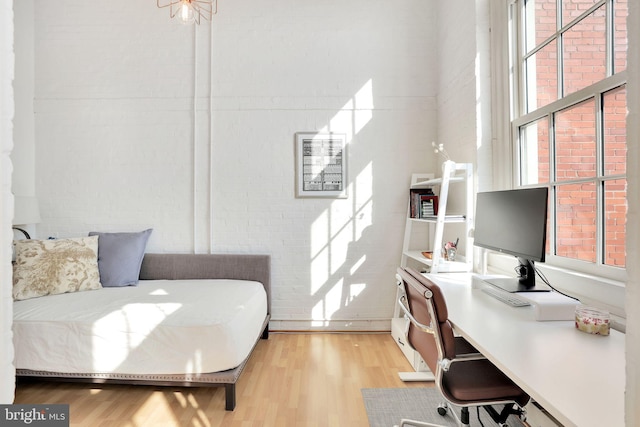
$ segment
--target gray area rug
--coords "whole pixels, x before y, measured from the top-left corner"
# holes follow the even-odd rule
[[[433,387],[426,388],[395,388],[365,389],[361,390],[368,417],[370,427],[390,427],[400,424],[401,419],[412,419],[446,426],[457,427],[456,421],[449,410],[445,416],[440,416],[437,412],[437,407],[443,400],[437,388]],[[489,416],[484,409],[480,409],[480,424],[475,407],[470,409],[470,423],[472,427],[493,427],[497,426]],[[508,420],[509,427],[522,427],[523,423],[516,417],[512,416]],[[455,408],[456,412],[459,417],[459,409]]]

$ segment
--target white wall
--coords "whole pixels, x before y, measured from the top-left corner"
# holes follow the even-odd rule
[[[437,7],[438,13],[438,88],[437,108],[438,114],[438,132],[439,142],[443,143],[452,159],[459,162],[476,162],[476,147],[482,142],[479,138],[477,122],[483,119],[480,111],[477,107],[479,103],[479,78],[478,71],[480,56],[489,55],[488,49],[478,53],[479,45],[476,16],[482,17],[481,11],[476,12],[476,3],[465,0],[455,0],[446,2],[439,2]]]
[[[629,40],[628,57],[628,106],[629,114],[627,119],[628,151],[627,160],[628,182],[627,247],[627,270],[629,279],[626,288],[626,310],[627,318],[626,341],[626,407],[626,426],[633,426],[640,425],[640,365],[640,266],[637,261],[640,257],[640,124],[640,31],[630,31],[628,36]],[[629,19],[627,27],[637,29],[640,24],[640,4],[636,2],[629,2]]]
[[[444,2],[438,2],[436,7],[438,19],[437,38],[438,78],[437,111],[438,143],[443,143],[450,158],[457,162],[467,162],[474,164],[474,173],[477,183],[479,160],[490,145],[490,108],[489,81],[488,8],[485,0],[473,2],[466,0],[455,0]],[[448,227],[445,231],[445,241],[454,241],[460,237],[461,249],[470,242],[463,238],[464,227]],[[465,200],[463,191],[452,191],[450,203],[452,211],[462,212]],[[444,159],[440,155],[439,162]]]
[[[30,197],[35,196],[35,118],[33,105],[35,81],[34,76],[34,5],[33,0],[22,0],[14,2],[14,16],[18,28],[14,35],[15,53],[15,76],[13,84],[15,99],[15,116],[13,122],[15,143],[11,155],[12,163],[20,165],[21,173],[17,174],[12,181],[12,188],[14,195]]]
[[[0,0],[0,350],[0,404],[8,404],[13,402],[15,386],[15,369],[13,365],[12,323],[13,313],[11,287],[12,280],[11,257],[11,223],[13,216],[13,197],[11,193],[12,167],[10,156],[13,145],[12,121],[14,112],[12,82],[14,73],[13,34],[13,9],[11,0]]]
[[[291,0],[232,2],[221,1],[212,26],[184,27],[169,19],[168,12],[146,2],[115,1],[97,2],[35,0],[35,181],[43,222],[38,227],[39,237],[83,235],[91,230],[115,231],[154,228],[147,250],[157,252],[251,252],[272,254],[274,329],[388,329],[393,306],[395,269],[399,261],[410,173],[432,171],[436,163],[428,144],[436,138],[436,66],[434,2],[425,0],[325,2],[302,2]],[[294,199],[294,133],[324,129],[349,135],[349,198],[340,200]]]
[[[438,70],[437,74],[438,82],[437,107],[438,121],[438,142],[444,144],[450,157],[455,161],[475,163],[476,174],[481,174],[477,187],[487,189],[491,184],[491,142],[492,134],[491,123],[492,119],[491,110],[490,73],[491,58],[490,45],[489,0],[455,0],[437,3],[438,23]]]

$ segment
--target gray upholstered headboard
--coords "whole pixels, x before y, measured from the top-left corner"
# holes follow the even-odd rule
[[[267,294],[268,311],[270,315],[271,303],[271,292],[270,255],[236,254],[155,254],[147,253],[144,257],[140,274],[140,280],[156,280],[167,279],[171,280],[182,279],[231,279],[259,281],[263,284]]]

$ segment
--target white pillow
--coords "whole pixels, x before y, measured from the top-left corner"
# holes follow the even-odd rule
[[[98,246],[98,236],[49,240],[19,240],[14,242],[16,254],[16,260],[13,273],[13,300],[22,300],[41,296],[96,289],[101,287],[97,258]]]

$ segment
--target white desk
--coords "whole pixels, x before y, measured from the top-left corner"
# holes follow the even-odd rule
[[[425,274],[428,278],[441,287],[446,298],[450,319],[456,332],[463,336],[559,421],[566,426],[593,427],[624,427],[625,352],[624,335],[612,329],[610,336],[592,335],[578,331],[572,321],[560,321],[542,322],[535,321],[532,307],[511,307],[471,287],[471,274]]]

